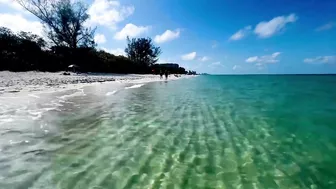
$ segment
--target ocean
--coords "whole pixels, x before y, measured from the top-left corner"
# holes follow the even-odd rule
[[[130,84],[100,84],[79,89],[48,93],[34,94],[11,97],[0,97],[0,188],[7,189],[57,189],[101,189],[105,188],[118,189],[157,189],[161,188],[174,189],[220,188],[224,189],[279,189],[310,188],[336,189],[336,75],[246,75],[244,76],[200,76],[181,80]]]

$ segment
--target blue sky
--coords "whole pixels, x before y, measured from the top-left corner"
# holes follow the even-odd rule
[[[221,74],[264,73],[336,73],[336,0],[219,0],[215,1],[201,0],[121,0],[117,1],[99,0],[88,0],[90,19],[87,23],[88,26],[97,26],[96,38],[98,43],[98,47],[115,54],[122,54],[126,44],[125,37],[128,35],[132,37],[152,37],[156,44],[160,46],[163,52],[160,58],[160,62],[175,62],[187,68],[201,72]],[[0,0],[0,25],[8,27],[15,31],[22,30],[30,31],[43,35],[42,27],[37,20],[10,0]]]

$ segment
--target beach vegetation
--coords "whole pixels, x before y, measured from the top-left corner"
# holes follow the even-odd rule
[[[41,21],[44,26],[46,30],[47,37],[54,45],[59,46],[66,46],[70,48],[87,47],[91,47],[95,45],[94,40],[94,34],[95,30],[89,27],[85,27],[84,24],[89,18],[87,11],[87,6],[80,1],[64,0],[60,1],[50,0],[16,0],[21,6],[34,15]]]
[[[97,48],[94,38],[95,29],[85,26],[85,22],[89,19],[86,6],[79,1],[69,0],[15,0],[23,7],[38,18],[45,27],[45,33],[41,36],[25,31],[18,32],[16,33],[5,27],[0,27],[0,70],[19,71],[48,71],[52,72],[69,70],[69,65],[76,65],[76,69],[70,69],[82,72],[124,73],[138,73],[145,74],[149,73],[154,74],[165,70],[171,73],[186,73],[185,69],[178,66],[175,68],[168,68],[163,65],[156,64],[161,53],[161,48],[155,45],[151,38],[127,38],[127,45],[125,49],[126,56],[118,55],[114,55],[101,49]]]
[[[155,46],[153,43],[151,38],[135,38],[129,39],[131,38],[127,37],[127,46],[125,50],[125,52],[128,58],[133,61],[143,65],[151,66],[152,65],[158,61],[158,58],[161,53],[161,51],[160,47]]]

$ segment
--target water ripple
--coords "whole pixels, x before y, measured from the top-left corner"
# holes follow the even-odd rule
[[[23,188],[38,189],[47,188],[78,189],[93,188],[138,189],[149,188],[154,189],[165,188],[169,189],[202,188],[246,188],[250,189],[275,188],[335,188],[336,184],[335,162],[336,142],[332,135],[321,136],[322,131],[316,132],[295,125],[304,124],[309,128],[316,122],[306,115],[295,120],[292,115],[302,114],[293,107],[276,109],[275,105],[288,97],[284,96],[277,101],[267,97],[268,92],[249,87],[244,87],[203,77],[197,80],[151,83],[145,85],[139,84],[103,90],[99,86],[96,90],[91,88],[72,91],[68,93],[28,96],[30,102],[25,104],[23,100],[17,99],[19,103],[7,102],[0,109],[0,188]],[[267,86],[274,86],[263,80],[258,87]],[[237,82],[252,83],[237,79]],[[329,132],[335,132],[331,125]],[[265,97],[265,101],[260,101],[261,97]]]

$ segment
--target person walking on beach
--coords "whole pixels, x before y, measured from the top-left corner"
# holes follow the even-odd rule
[[[168,78],[168,71],[165,71],[165,77],[167,81]]]
[[[163,73],[161,69],[160,71],[160,79],[164,78],[163,77]]]

